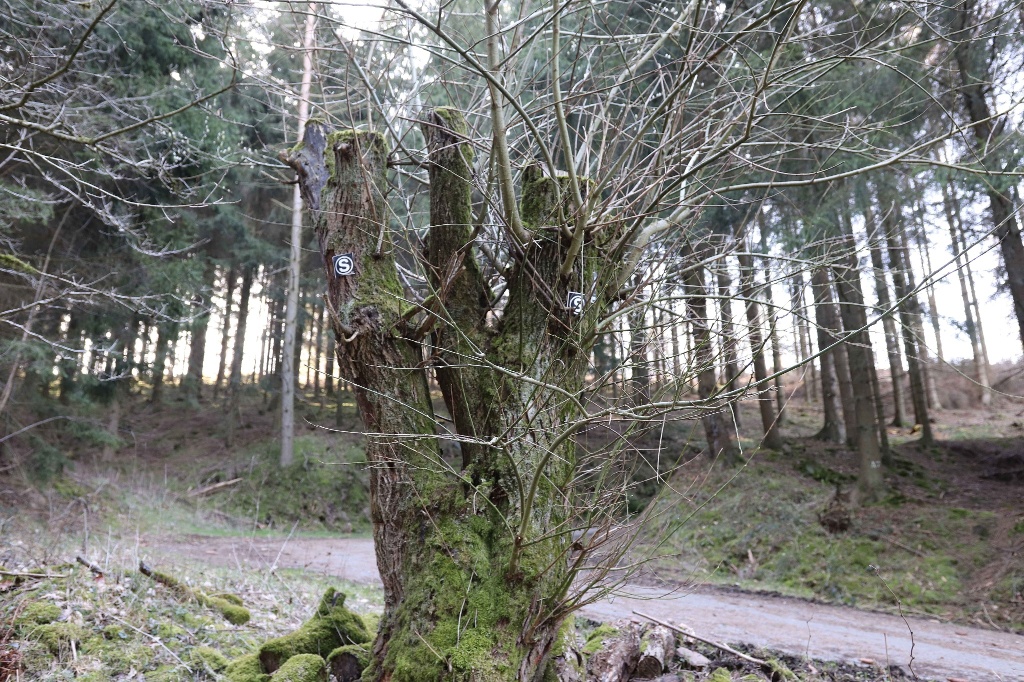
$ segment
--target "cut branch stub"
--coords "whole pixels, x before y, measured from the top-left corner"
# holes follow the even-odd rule
[[[302,141],[292,149],[280,154],[280,159],[295,170],[298,176],[300,190],[306,206],[314,215],[320,208],[321,192],[328,179],[328,169],[325,163],[325,149],[327,144],[325,123],[318,119],[312,119],[307,122]]]

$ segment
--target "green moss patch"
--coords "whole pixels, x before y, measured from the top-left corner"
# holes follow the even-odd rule
[[[234,625],[241,625],[247,623],[251,617],[250,612],[243,606],[240,598],[236,595],[222,596],[212,596],[186,585],[169,574],[151,569],[144,564],[140,562],[140,571],[157,582],[169,588],[183,598],[193,599],[199,604],[219,611],[227,621]]]
[[[15,625],[20,631],[35,625],[42,625],[50,623],[59,619],[62,613],[61,608],[55,604],[48,602],[40,601],[30,603],[25,607],[17,617],[15,621]]]
[[[314,654],[299,654],[292,657],[282,665],[273,676],[274,682],[327,682],[328,672],[325,661],[321,656]]]
[[[190,650],[188,657],[188,661],[191,667],[211,673],[217,673],[222,671],[228,666],[229,661],[225,655],[216,649],[208,646],[200,646]]]
[[[585,643],[582,649],[582,653],[588,656],[600,651],[605,641],[619,635],[619,630],[611,625],[605,624],[601,624],[588,635]]]
[[[265,682],[270,679],[270,675],[264,673],[257,654],[248,654],[232,661],[226,666],[223,672],[224,678],[230,682]]]
[[[328,655],[339,647],[348,644],[362,644],[371,641],[371,636],[360,617],[344,607],[345,595],[331,587],[323,596],[314,616],[292,633],[267,642],[259,649],[259,659],[264,671],[272,673],[293,657],[302,654]]]
[[[269,585],[263,572],[237,574],[237,570],[175,568],[174,578],[178,585],[191,586],[238,608],[240,590],[254,618],[244,625],[230,626],[216,613],[193,598],[183,599],[178,591],[137,572],[121,568],[115,556],[111,556],[103,580],[98,580],[85,568],[78,566],[21,567],[10,548],[0,548],[0,559],[17,569],[55,576],[50,579],[29,581],[0,592],[0,657],[9,651],[17,653],[21,679],[54,682],[71,678],[101,682],[131,678],[164,681],[225,679],[229,682],[268,682],[270,677],[261,666],[256,652],[265,640],[294,631],[324,588],[324,578],[303,572],[280,570]],[[348,627],[366,642],[370,637],[358,615],[339,613],[343,599],[330,590],[321,609],[331,623]],[[363,587],[356,608],[375,608],[380,594]],[[254,585],[275,589],[253,590]],[[324,649],[329,654],[337,644]]]

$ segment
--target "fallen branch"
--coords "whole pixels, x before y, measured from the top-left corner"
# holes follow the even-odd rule
[[[233,625],[241,625],[249,621],[251,616],[249,611],[244,607],[241,599],[235,595],[229,594],[209,595],[199,590],[191,588],[170,575],[154,570],[143,562],[139,561],[139,569],[142,574],[169,588],[183,598],[191,598],[203,606],[217,610]]]
[[[80,564],[86,567],[94,574],[98,577],[102,577],[104,574],[103,570],[93,563],[87,560],[80,555],[76,556],[76,561]]]
[[[767,662],[745,654],[734,649],[727,645],[715,642],[685,631],[677,627],[646,614],[637,611],[633,611],[634,614],[670,629],[685,636],[690,637],[701,642],[741,658],[742,659],[760,666],[768,666]]]
[[[206,486],[205,487],[190,491],[185,495],[188,497],[198,497],[218,490],[235,484],[244,480],[240,477],[226,481],[220,482]]]
[[[69,577],[65,574],[34,573],[28,572],[19,572],[0,570],[0,576],[14,578],[35,579],[39,580],[44,579],[59,579]]]

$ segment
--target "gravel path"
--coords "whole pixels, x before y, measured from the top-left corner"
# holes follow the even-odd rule
[[[868,659],[882,665],[889,663],[908,668],[913,637],[913,669],[920,676],[946,680],[1024,682],[1024,636],[918,618],[904,620],[896,616],[767,595],[727,591],[706,587],[691,588],[669,595],[667,588],[629,586],[625,594],[590,605],[582,613],[599,621],[633,617],[633,611],[642,611],[658,618],[691,626],[698,635],[724,642],[741,642],[824,660],[860,661]],[[380,584],[371,540],[362,538],[278,540],[189,536],[151,539],[142,543],[142,553],[172,561],[197,561],[230,566],[300,568],[366,584]]]

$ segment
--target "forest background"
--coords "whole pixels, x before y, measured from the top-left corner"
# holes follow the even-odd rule
[[[0,61],[0,459],[7,534],[35,517],[55,529],[82,521],[54,500],[87,500],[118,479],[95,513],[113,525],[226,532],[252,528],[374,532],[380,554],[390,517],[422,512],[420,501],[382,513],[382,433],[419,443],[397,458],[447,482],[409,474],[412,486],[465,503],[466,484],[491,501],[487,568],[458,565],[466,595],[484,573],[521,576],[531,551],[578,552],[605,578],[634,560],[679,581],[694,576],[880,606],[894,593],[920,611],[1019,630],[1024,620],[1020,487],[1024,250],[1020,234],[1022,5],[1014,2],[636,2],[417,6],[393,4],[5,0]],[[568,614],[588,599],[546,568],[521,581],[561,606],[536,617],[534,643],[508,645],[493,627],[484,638],[514,661],[546,648]],[[349,127],[369,150],[358,168],[372,216],[321,211],[318,201],[344,201],[342,151]],[[410,621],[400,604],[423,560],[396,548],[400,572],[385,581],[383,641],[400,641]],[[348,317],[351,306],[375,306],[391,331],[374,337]],[[142,504],[158,477],[178,501]],[[895,574],[892,592],[866,570],[886,561]],[[388,363],[422,371],[422,378],[373,373]],[[484,464],[495,447],[512,453],[513,466]],[[402,671],[402,660],[377,652],[376,669]],[[476,540],[439,530],[439,542],[476,547]],[[417,642],[407,655],[424,666],[437,663]],[[532,333],[509,321],[542,310]],[[355,276],[332,270],[349,249]],[[505,416],[482,414],[493,398]],[[426,637],[426,648],[459,647]],[[321,192],[318,167],[332,178]]]

